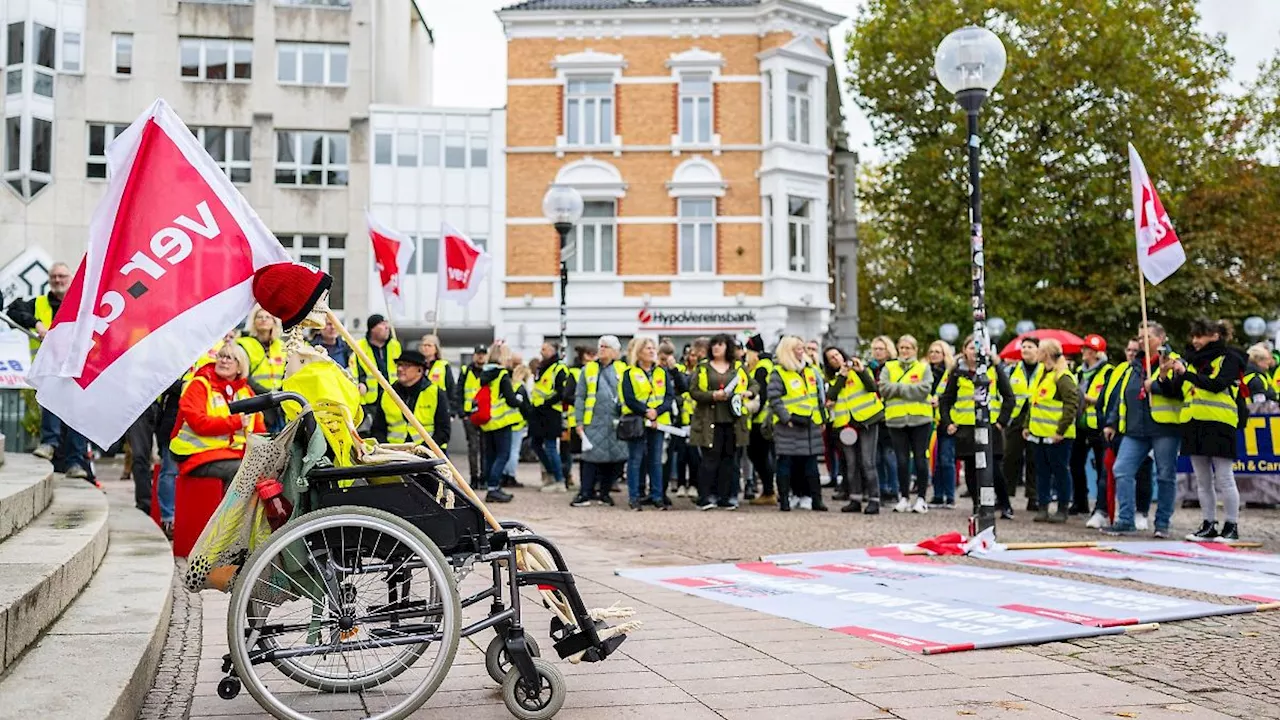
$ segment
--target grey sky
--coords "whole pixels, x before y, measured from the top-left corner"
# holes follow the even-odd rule
[[[493,11],[515,0],[468,0],[464,1],[428,0],[423,6],[436,37],[434,101],[436,105],[450,107],[500,107],[506,103],[505,68],[505,38]],[[1206,31],[1226,34],[1228,49],[1236,59],[1232,84],[1237,88],[1256,77],[1258,65],[1270,57],[1280,45],[1280,0],[1201,0],[1202,26]],[[876,160],[880,154],[871,144],[870,127],[844,91],[844,108],[852,141],[864,160]],[[862,0],[809,0],[832,12],[851,18],[862,4]],[[844,55],[844,37],[853,22],[848,18],[833,31],[836,58]],[[838,67],[843,85],[847,72],[842,62]]]

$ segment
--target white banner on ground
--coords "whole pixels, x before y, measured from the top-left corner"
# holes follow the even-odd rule
[[[1280,555],[1240,549],[1225,544],[1209,542],[1116,542],[1101,546],[1130,555],[1180,561],[1217,567],[1223,569],[1265,573],[1272,575],[1280,575]]]
[[[1087,626],[998,607],[984,607],[968,602],[887,585],[882,578],[866,573],[842,572],[797,569],[766,562],[619,570],[620,575],[717,601],[811,624],[895,647],[930,654],[1038,643],[1121,633],[1123,628]]]
[[[1107,627],[1179,620],[1254,611],[1255,605],[1219,605],[1041,575],[1033,575],[941,561],[925,556],[907,556],[892,550],[876,548],[871,550],[851,550],[770,557],[792,569],[825,574],[857,574],[877,580],[885,586],[935,597],[951,599],[1089,626]]]
[[[1044,568],[1118,579],[1127,579],[1158,586],[1236,597],[1258,603],[1280,602],[1280,576],[1242,570],[1232,570],[1185,562],[1167,561],[1093,548],[1071,548],[1067,549],[1017,550],[983,554],[982,559],[1031,567]]]

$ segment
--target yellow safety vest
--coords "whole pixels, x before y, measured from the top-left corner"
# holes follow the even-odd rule
[[[1076,381],[1081,384],[1081,388],[1084,392],[1084,397],[1095,401],[1093,407],[1084,407],[1083,414],[1086,427],[1090,429],[1097,429],[1101,427],[1102,419],[1102,407],[1106,399],[1101,395],[1104,391],[1109,392],[1111,385],[1111,376],[1114,375],[1115,366],[1109,363],[1105,363],[1099,367],[1089,380],[1087,387],[1083,385],[1084,373],[1079,370]]]
[[[510,375],[508,371],[504,369],[489,385],[490,391],[490,421],[481,426],[482,431],[489,432],[517,426],[523,419],[518,408],[510,406],[500,392],[501,379]]]
[[[450,364],[447,360],[441,359],[437,359],[431,363],[427,375],[431,383],[434,385],[444,386],[446,382],[447,372]]]
[[[466,369],[466,377],[463,383],[463,392],[462,396],[464,413],[468,415],[475,410],[475,398],[481,387],[480,374],[476,371],[474,367],[468,366]]]
[[[941,378],[938,383],[934,386],[934,392],[931,393],[931,398],[937,398],[946,387],[952,368],[946,368],[943,373]],[[936,405],[931,408],[935,425],[940,422],[940,405]]]
[[[348,369],[358,385],[363,383],[367,389],[361,396],[361,404],[370,405],[377,402],[380,388],[376,380],[358,359],[357,353],[353,352],[348,361]],[[401,355],[402,347],[398,339],[390,338],[386,346],[386,366],[380,369],[384,377],[390,382],[396,377],[395,362]],[[357,347],[365,353],[370,360],[374,360],[374,354],[367,338],[357,341]]]
[[[1193,420],[1222,423],[1233,428],[1238,426],[1239,412],[1236,400],[1238,385],[1233,385],[1223,392],[1212,393],[1197,387],[1184,380],[1184,392],[1186,399],[1181,416],[1182,422]],[[1223,357],[1212,360],[1210,378],[1216,380],[1221,372]],[[1193,374],[1197,372],[1194,367],[1187,366],[1187,374]]]
[[[886,420],[893,420],[901,418],[916,417],[928,420],[933,418],[933,410],[927,401],[910,401],[900,398],[890,398],[885,401]],[[924,363],[918,360],[905,368],[901,360],[892,360],[887,363],[885,369],[889,382],[894,383],[905,382],[909,384],[919,383],[923,377],[928,366]]]
[[[582,373],[586,383],[586,390],[583,426],[589,426],[592,420],[596,399],[600,369],[599,361],[591,361],[584,366]],[[619,379],[626,370],[627,365],[620,360],[616,360],[612,365]]]
[[[177,435],[172,438],[169,445],[171,451],[175,454],[188,457],[208,451],[227,448],[242,450],[247,443],[247,430],[242,429],[231,434],[210,437],[197,435],[184,420]],[[204,377],[197,377],[192,381],[205,385],[207,400],[206,410],[208,415],[214,417],[230,417],[228,402],[222,393],[214,392],[208,379]],[[253,396],[253,391],[246,386],[237,391],[234,400],[241,400]]]
[[[952,423],[958,426],[976,426],[976,402],[974,398],[975,385],[969,374],[962,373],[958,375],[956,399],[951,409],[950,416]],[[987,374],[990,383],[988,392],[990,421],[994,423],[1002,409],[1002,399],[998,391],[998,383],[997,370],[993,367],[988,367]]]
[[[44,324],[46,331],[51,326],[54,313],[51,304],[47,295],[40,295],[35,298],[34,305],[34,314],[37,321]],[[32,337],[29,341],[29,346],[32,352],[37,351],[41,344],[40,340]]]
[[[284,378],[286,355],[283,342],[278,338],[274,339],[265,351],[261,343],[255,337],[242,337],[237,339],[237,343],[246,351],[249,360],[250,372],[249,381],[267,390],[275,390],[280,388]]]
[[[867,388],[856,373],[850,371],[843,386],[837,395],[832,411],[832,423],[835,428],[842,428],[854,422],[864,422],[883,410],[885,405],[874,388]]]
[[[733,390],[733,394],[741,396],[747,392],[749,380],[747,375],[742,365],[735,363],[734,370],[737,380]],[[704,360],[697,365],[698,375],[697,382],[699,390],[705,392],[711,392],[715,390],[709,387],[708,371],[709,367],[709,361]]]
[[[576,415],[574,411],[573,401],[564,406],[567,428],[571,430],[577,426]],[[582,368],[578,367],[571,367],[566,369],[574,380],[575,385],[574,388],[576,395],[576,384],[581,381]]]
[[[627,370],[637,400],[644,403],[650,409],[656,409],[664,402],[667,392],[667,383],[668,379],[664,368],[654,365],[651,378],[642,368],[637,366],[631,367]],[[665,412],[657,417],[656,422],[660,424],[669,425],[671,421],[670,412]],[[628,415],[634,414],[624,401],[622,405],[622,415]]]
[[[1031,398],[1032,389],[1038,386],[1044,375],[1044,369],[1043,364],[1038,364],[1036,370],[1029,379],[1027,378],[1025,364],[1020,360],[1014,368],[1009,377],[1010,385],[1015,397],[1015,405],[1012,417],[1016,418],[1021,415],[1027,402]]]
[[[762,396],[759,410],[751,419],[752,423],[764,426],[767,422],[770,410],[768,404]],[[765,369],[766,384],[769,376],[775,367],[775,363],[771,360],[767,358],[760,358],[755,369],[751,374],[753,377],[758,369],[762,367]],[[767,394],[767,388],[760,388],[761,395]]]
[[[417,434],[398,407],[386,392],[380,403],[387,425],[388,443],[423,442],[423,438],[419,438]],[[418,394],[412,411],[428,434],[433,434],[435,430],[434,423],[438,407],[441,385],[432,382]]]
[[[1152,420],[1159,424],[1174,425],[1181,424],[1184,401],[1179,398],[1172,398],[1151,393],[1150,397]],[[1123,434],[1127,431],[1127,404],[1123,390],[1133,373],[1133,364],[1126,364],[1123,372],[1113,372],[1111,380],[1108,384],[1107,395],[1108,399],[1117,385],[1121,387],[1119,402],[1119,432]],[[1171,357],[1176,360],[1181,358],[1174,352]]]
[[[1050,438],[1055,435],[1064,410],[1063,400],[1057,396],[1057,380],[1061,374],[1057,370],[1043,374],[1035,387],[1031,399],[1030,419],[1028,428],[1033,437]],[[1076,427],[1073,421],[1068,427],[1064,437],[1068,439],[1076,438]]]
[[[812,365],[806,365],[801,372],[791,371],[779,365],[775,367],[773,372],[779,375],[786,390],[781,402],[792,417],[808,417],[814,425],[822,425],[822,409],[819,401],[818,380],[816,371]]]
[[[540,375],[534,384],[530,403],[535,407],[540,407],[555,398],[553,405],[555,409],[563,411],[564,405],[557,396],[555,388],[557,378],[567,371],[566,365],[558,361]]]

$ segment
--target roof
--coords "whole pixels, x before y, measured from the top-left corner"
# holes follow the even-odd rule
[[[762,0],[523,0],[503,9],[503,11],[570,10],[614,10],[636,8],[728,7],[741,7],[759,5]]]

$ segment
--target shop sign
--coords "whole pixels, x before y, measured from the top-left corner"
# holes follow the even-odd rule
[[[722,329],[755,328],[758,323],[755,311],[743,309],[706,309],[702,310],[692,309],[660,310],[645,307],[638,312],[638,320],[641,328],[684,329]]]

